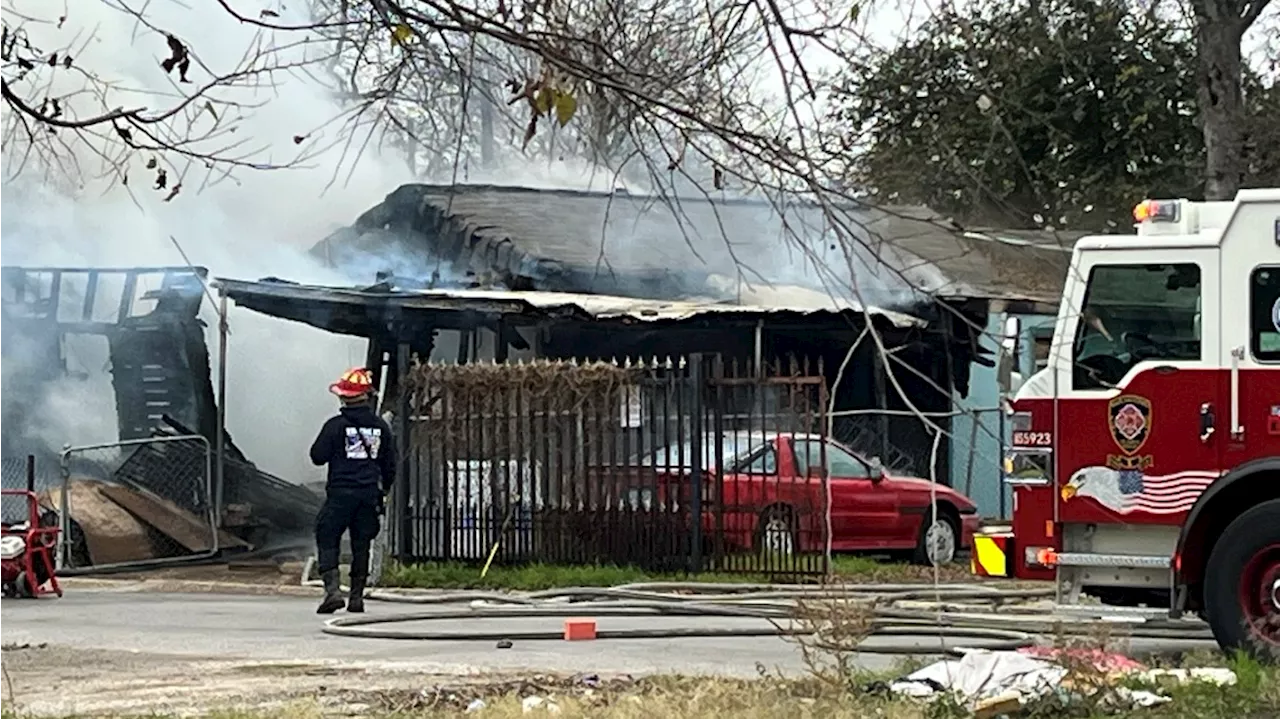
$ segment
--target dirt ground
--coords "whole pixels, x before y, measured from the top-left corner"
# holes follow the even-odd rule
[[[473,700],[518,691],[525,693],[563,694],[585,689],[629,684],[632,679],[541,675],[515,677],[492,673],[465,676],[422,673],[401,662],[394,664],[305,661],[279,662],[232,662],[210,658],[112,652],[44,646],[5,646],[3,653],[4,680],[2,693],[5,707],[35,716],[102,715],[204,715],[216,709],[251,711],[271,710],[300,700],[319,703],[325,714],[350,715],[371,711],[390,712],[424,708],[463,709]]]

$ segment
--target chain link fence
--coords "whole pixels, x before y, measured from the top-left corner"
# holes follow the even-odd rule
[[[949,483],[949,433],[952,417],[950,413],[929,413],[929,423],[913,412],[902,410],[849,410],[836,413],[832,423],[832,438],[864,456],[878,458],[882,466],[892,473],[923,478],[934,478],[945,485]],[[941,438],[933,426],[942,427]]]
[[[982,516],[992,518],[1008,517],[1011,507],[1011,495],[1001,480],[1004,437],[1008,430],[1003,409],[997,407],[971,408],[926,413],[927,420],[914,412],[903,410],[848,410],[835,413],[832,435],[835,440],[868,457],[877,457],[885,468],[895,474],[936,480],[955,489],[975,502]]]
[[[5,490],[28,490],[28,462],[25,456],[4,457],[0,462],[1,488]],[[27,497],[19,495],[3,495],[0,499],[0,517],[5,525],[16,524],[29,520],[29,509]]]
[[[220,540],[213,504],[212,450],[204,436],[164,436],[64,449],[61,458],[62,483],[55,497],[48,498],[59,508],[63,523],[62,567],[73,569],[122,569],[185,561],[218,553]]]

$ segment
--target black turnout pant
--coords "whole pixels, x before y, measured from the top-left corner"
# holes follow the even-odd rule
[[[371,543],[380,531],[381,495],[376,489],[334,489],[329,491],[316,519],[316,531],[318,571],[322,573],[338,568],[342,534],[349,531],[352,554],[351,579],[364,579],[368,577]]]

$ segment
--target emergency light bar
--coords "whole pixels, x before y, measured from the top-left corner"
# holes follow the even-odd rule
[[[1133,214],[1135,221],[1139,223],[1148,222],[1179,222],[1181,218],[1181,202],[1174,200],[1165,200],[1161,201],[1151,200],[1145,200],[1134,207]]]

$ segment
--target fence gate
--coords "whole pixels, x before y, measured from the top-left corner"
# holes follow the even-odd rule
[[[62,484],[48,500],[60,513],[63,529],[59,555],[61,568],[92,569],[143,567],[190,560],[218,553],[220,541],[235,541],[218,533],[212,499],[212,454],[208,441],[200,435],[186,436],[163,436],[63,449],[61,457]]]

